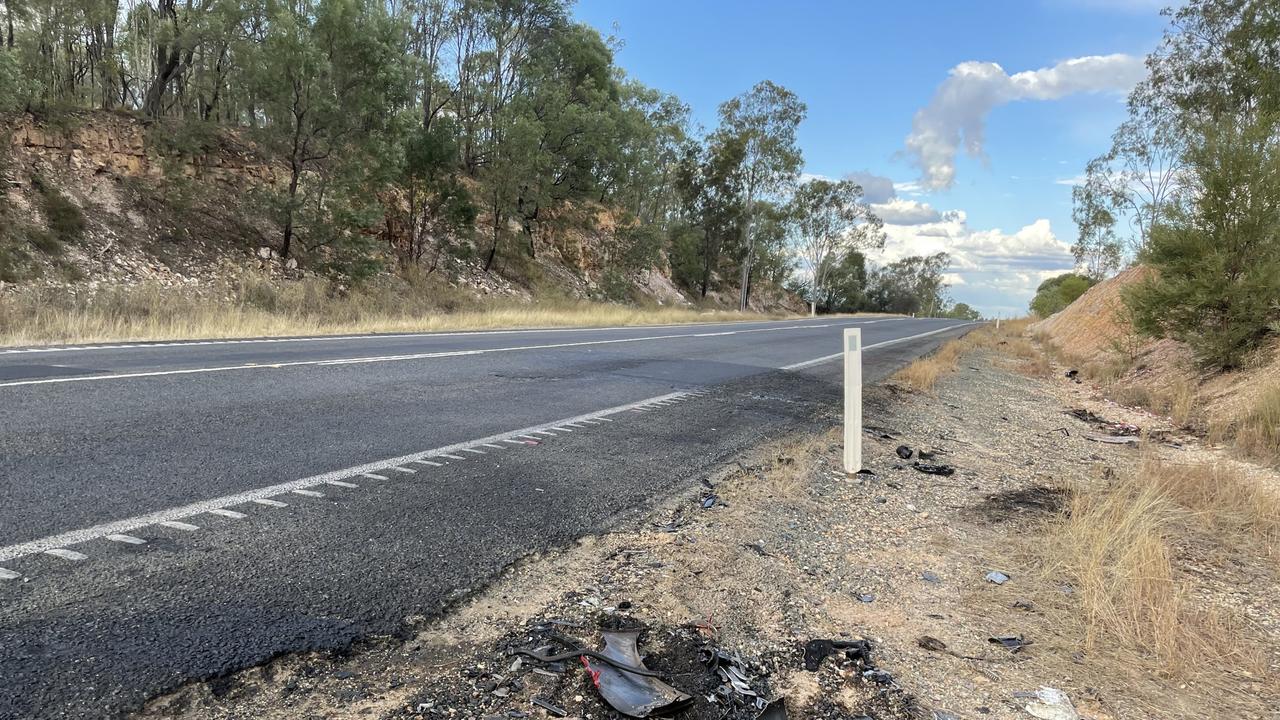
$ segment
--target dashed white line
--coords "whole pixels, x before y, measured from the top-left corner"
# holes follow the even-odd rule
[[[0,568],[0,580],[10,580],[22,578],[21,574],[4,568]]]
[[[673,393],[665,395],[536,425],[395,458],[389,458],[309,477],[209,499],[11,545],[0,547],[0,562],[57,549],[114,534],[123,533],[164,522],[183,520],[202,513],[208,513],[236,519],[248,517],[243,513],[231,510],[227,507],[274,497],[285,493],[317,486],[329,480],[339,480],[393,466],[445,457],[462,448],[488,443],[509,442],[514,438],[531,437],[526,434],[543,427],[590,420],[613,422],[609,416],[623,413],[639,405],[679,396],[685,393]]]
[[[339,480],[326,480],[325,483],[333,486],[351,489],[360,488],[357,484]]]
[[[453,454],[442,453],[437,456],[442,457],[454,460],[462,461],[466,459],[464,456],[455,455]]]
[[[166,527],[190,532],[199,530],[199,526],[193,524],[172,520],[162,521],[156,524]]]
[[[283,508],[288,507],[287,503],[272,499],[266,498],[254,498],[251,502],[268,507],[279,508]]]
[[[87,555],[78,552],[63,548],[52,548],[54,549],[45,550],[44,554],[50,555],[71,561],[82,561],[87,559]]]
[[[504,446],[492,443],[483,443],[479,445],[481,446],[496,449],[503,450],[508,449],[504,447]]]
[[[441,463],[425,460],[417,460],[413,462],[424,465],[434,467],[441,467],[444,465]]]
[[[573,430],[569,428],[559,426],[551,427],[552,430],[564,432],[573,432]]]
[[[296,489],[292,491],[295,494],[301,495],[309,497],[322,498],[326,496],[322,493],[317,491],[305,489]]]
[[[463,448],[458,452],[467,452],[480,455],[488,454],[483,451],[472,448]]]
[[[131,535],[123,534],[112,534],[106,536],[105,539],[114,542],[135,545],[141,545],[146,544],[146,540]]]
[[[386,476],[373,473],[362,473],[360,476],[375,480],[379,480],[383,481],[388,480],[388,477]],[[403,472],[403,468],[399,470]]]

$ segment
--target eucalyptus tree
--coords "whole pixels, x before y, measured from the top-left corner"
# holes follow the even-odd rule
[[[806,105],[792,92],[768,80],[756,84],[751,90],[724,103],[719,108],[720,125],[713,135],[712,142],[725,142],[725,136],[734,138],[742,145],[742,161],[737,171],[743,194],[744,217],[740,227],[741,243],[744,250],[740,271],[740,308],[746,310],[749,299],[752,267],[757,250],[753,237],[756,201],[777,199],[786,193],[798,178],[802,159],[795,132],[807,113]]]
[[[800,256],[808,276],[811,315],[816,315],[818,300],[826,291],[828,273],[851,251],[884,248],[883,222],[862,199],[863,191],[861,186],[850,180],[833,181],[817,178],[799,185],[789,204],[793,250]]]

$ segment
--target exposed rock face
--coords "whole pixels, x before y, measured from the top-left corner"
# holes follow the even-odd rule
[[[232,184],[275,183],[277,174],[272,167],[254,155],[250,146],[238,146],[229,138],[220,138],[216,151],[188,158],[161,157],[148,143],[147,130],[143,122],[131,116],[117,113],[82,113],[71,116],[76,122],[56,125],[42,122],[30,113],[17,116],[10,137],[14,159],[35,169],[65,169],[71,172],[134,178],[161,178],[174,170],[186,177],[205,178]]]

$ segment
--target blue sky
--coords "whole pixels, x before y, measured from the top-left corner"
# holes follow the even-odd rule
[[[1088,159],[1106,150],[1112,130],[1123,118],[1123,92],[1141,76],[1141,57],[1156,47],[1165,24],[1157,0],[989,0],[912,2],[716,0],[578,0],[576,17],[625,42],[616,59],[631,75],[653,87],[676,94],[692,107],[695,120],[713,127],[717,104],[767,78],[797,93],[810,110],[799,136],[808,173],[837,178],[857,172],[868,188],[879,187],[884,210],[904,223],[889,225],[889,247],[871,260],[884,263],[908,254],[946,249],[954,255],[951,295],[990,314],[1021,314],[1038,281],[1071,265],[1065,251],[1076,235],[1070,219],[1070,178],[1079,175]],[[969,157],[962,148],[951,160],[947,139],[954,129],[970,127],[975,119],[983,124],[981,157]],[[893,198],[886,197],[884,178],[898,185]],[[907,152],[909,134],[917,151]]]

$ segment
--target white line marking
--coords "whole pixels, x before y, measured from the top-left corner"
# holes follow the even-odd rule
[[[200,530],[198,526],[192,524],[179,521],[170,520],[168,521],[162,521],[157,524],[162,526],[185,531],[195,531]]]
[[[146,540],[133,536],[125,534],[112,534],[107,536],[104,538],[110,541],[134,545],[141,545],[146,544]]]
[[[11,580],[21,578],[22,576],[21,574],[4,568],[0,568],[0,580]]]
[[[557,437],[556,433],[551,432],[544,430],[534,430],[529,434],[538,435],[543,435],[551,437]]]
[[[328,480],[324,483],[331,485],[339,487],[352,489],[359,488],[359,485],[352,483],[344,481],[336,480]]]
[[[444,456],[463,447],[492,442],[505,442],[547,425],[543,423],[529,428],[523,428],[395,458],[385,459],[318,475],[170,508],[12,545],[0,547],[0,563],[52,549],[100,538],[110,534],[121,533],[166,521],[184,519],[200,513],[213,513],[229,517],[244,518],[245,514],[225,509],[225,507],[271,497],[299,489],[304,489],[321,484],[328,480],[346,478],[387,467]],[[626,412],[636,405],[683,395],[679,392],[553,421],[557,425],[592,419],[613,422],[608,416]]]
[[[550,429],[563,432],[573,432],[572,429],[560,426],[555,426]]]
[[[43,551],[45,554],[65,559],[71,561],[82,561],[87,559],[87,555],[74,551],[63,548],[54,548]]]
[[[441,453],[437,457],[442,457],[460,461],[467,459],[463,456],[457,456],[459,455]]]
[[[482,443],[481,446],[496,449],[503,450],[508,449],[501,445],[496,444],[492,443]]]
[[[288,507],[287,503],[267,498],[254,498],[251,502],[261,505],[276,508],[281,508]]]
[[[213,508],[206,511],[209,513],[233,519],[242,519],[248,516],[243,513],[222,508]]]
[[[373,473],[364,473],[360,476],[375,480],[380,480],[384,481],[389,479],[387,478],[389,477]],[[398,468],[394,468],[402,472],[406,469]]]
[[[753,321],[723,321],[707,323],[685,323],[599,327],[555,328],[524,328],[504,330],[372,334],[266,338],[238,338],[199,340],[153,341],[88,345],[72,345],[0,349],[0,355],[111,350],[142,350],[158,348],[216,345],[304,343],[310,342],[383,340],[456,337],[478,337],[540,333],[572,333],[625,331],[722,326],[774,325],[787,322],[805,322],[810,319],[797,320]],[[907,319],[903,317],[862,320],[858,318],[839,318],[839,320],[865,325],[884,321]],[[829,325],[796,325],[796,327],[828,327]]]
[[[488,454],[483,451],[472,448],[462,448],[459,452],[467,452],[480,455]]]
[[[310,497],[322,498],[325,497],[323,493],[317,491],[305,489],[296,489],[291,491],[294,492],[292,493]]]
[[[424,465],[429,466],[436,467],[440,467],[444,464],[425,460],[416,460],[411,462],[413,462]]]
[[[530,441],[540,442],[541,438],[536,437],[532,435],[524,434],[526,435],[520,435],[516,437],[521,438]],[[526,442],[521,444],[527,444]]]
[[[307,366],[326,366],[405,361],[527,351],[691,338],[700,336],[683,333],[626,338],[465,350],[442,351],[397,355],[389,355],[319,360],[304,360],[266,364],[248,363],[236,365],[138,372],[69,376],[12,381],[0,383],[0,388],[22,386],[183,375]],[[792,325],[788,326],[729,331],[715,335],[731,335],[770,332],[780,332],[825,327],[830,325]]]
[[[862,347],[864,351],[925,337],[952,330],[969,325],[980,324],[972,322],[953,325],[927,332],[866,345]],[[833,354],[780,367],[779,370],[788,371],[806,368],[844,357],[844,352]]]

